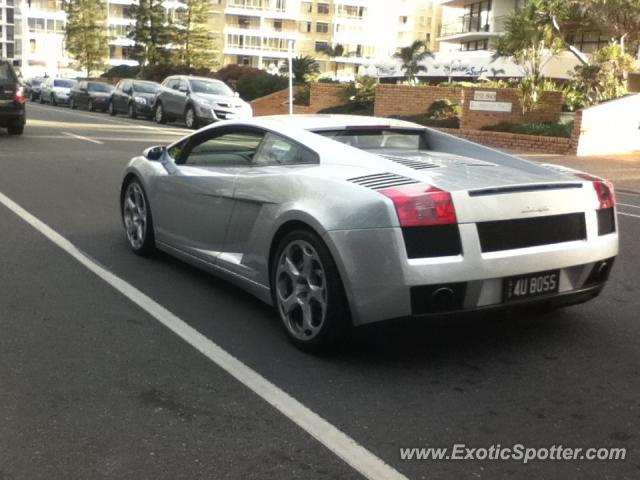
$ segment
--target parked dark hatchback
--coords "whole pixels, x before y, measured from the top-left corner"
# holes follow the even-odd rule
[[[116,86],[111,96],[109,104],[109,114],[114,115],[121,113],[126,113],[131,118],[135,118],[139,116],[152,117],[152,105],[156,95],[160,88],[159,84],[155,82],[125,79],[120,81]]]
[[[45,79],[40,77],[35,77],[27,79],[24,83],[25,91],[25,96],[32,101],[38,100],[40,94],[40,90],[41,86]]]
[[[22,135],[26,121],[26,114],[24,90],[12,66],[9,62],[0,60],[0,128],[7,128],[10,135]]]
[[[82,81],[70,91],[70,98],[69,102],[70,108],[75,109],[79,107],[86,108],[92,112],[97,110],[106,111],[108,107],[111,96],[114,89],[111,85],[102,82],[88,81]]]

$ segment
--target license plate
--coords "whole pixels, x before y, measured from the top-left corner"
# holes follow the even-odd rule
[[[503,279],[503,301],[507,302],[525,299],[559,292],[559,284],[560,270],[544,272],[510,277]]]

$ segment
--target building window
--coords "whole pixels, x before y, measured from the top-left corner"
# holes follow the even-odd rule
[[[425,43],[427,43],[427,45],[431,43],[431,33],[427,33],[425,37]]]
[[[323,3],[318,3],[317,6],[317,13],[320,14],[329,14],[329,4]]]
[[[464,32],[489,31],[489,21],[491,9],[491,0],[485,0],[479,2],[473,3],[465,6],[465,13],[462,19],[462,30]]]
[[[242,29],[249,29],[250,27],[250,18],[245,16],[242,16],[238,17],[238,27]]]
[[[402,24],[407,24],[408,20],[408,17],[406,16],[400,16],[399,19],[399,23]],[[421,18],[423,18],[422,16]]]
[[[6,46],[6,54],[7,58],[13,58],[14,56],[14,44],[12,43],[7,43]]]
[[[274,20],[273,25],[274,30],[277,31],[282,31],[282,27],[283,25],[282,20]]]
[[[301,5],[301,11],[304,13],[312,13],[312,3],[310,2],[302,2]]]
[[[318,52],[326,52],[328,48],[329,45],[328,42],[320,41],[316,41],[315,44],[315,51]]]
[[[329,24],[327,23],[321,22],[317,22],[316,25],[316,32],[319,33],[328,33],[329,29]]]
[[[489,43],[487,39],[483,40],[474,41],[466,42],[461,43],[461,51],[471,51],[488,50]]]
[[[300,22],[300,26],[299,28],[301,33],[310,33],[312,30],[312,23],[310,22]]]

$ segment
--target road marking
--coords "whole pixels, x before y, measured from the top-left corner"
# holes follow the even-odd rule
[[[60,132],[64,135],[81,140],[82,140],[102,145],[104,144],[104,142],[86,137],[75,134],[68,132]]]
[[[60,132],[64,135],[77,139],[90,142],[97,144],[103,145],[105,143],[103,142],[98,140],[83,136],[68,132]]]
[[[175,131],[179,128],[166,127],[162,127],[143,125],[136,123],[128,122],[112,118],[106,115],[93,115],[89,113],[82,112],[55,107],[36,104],[38,108],[41,108],[45,111],[52,111],[85,118],[91,118],[95,120],[100,120],[122,125],[133,126],[142,129],[161,131]],[[185,131],[179,130],[186,136],[189,132],[189,130]]]
[[[622,206],[634,208],[640,209],[640,206],[636,205],[621,203],[617,203],[617,205]]]
[[[200,333],[164,307],[136,288],[97,263],[68,240],[8,197],[0,192],[0,202],[7,208],[88,269],[201,353],[292,421],[366,478],[372,480],[408,480],[406,477],[330,423],[226,351],[211,340]]]
[[[640,215],[636,215],[628,213],[618,212],[616,212],[620,215],[632,217],[636,218],[640,218]]]

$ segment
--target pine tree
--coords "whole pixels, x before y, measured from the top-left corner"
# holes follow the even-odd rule
[[[70,0],[66,2],[65,8],[67,15],[67,23],[65,29],[65,39],[66,49],[82,69],[86,71],[87,77],[91,77],[92,73],[104,67],[109,54],[107,15],[106,5],[100,0]]]
[[[217,55],[214,46],[213,36],[209,29],[208,22],[211,15],[211,0],[183,0],[184,7],[177,10],[174,22],[176,55],[179,63],[187,67],[197,69],[212,69],[217,66]]]
[[[139,61],[142,70],[149,66],[153,66],[168,63],[170,58],[168,47],[174,39],[173,30],[167,23],[167,14],[161,0],[139,0],[138,4],[131,5],[131,17],[136,21],[128,36],[135,42],[133,49],[133,57]]]

